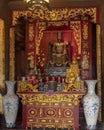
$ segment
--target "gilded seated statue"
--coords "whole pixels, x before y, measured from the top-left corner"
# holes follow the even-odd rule
[[[58,67],[69,66],[69,63],[70,59],[68,55],[67,48],[68,46],[69,48],[70,43],[69,42],[65,43],[63,42],[64,43],[60,42],[62,40],[58,39],[58,42],[54,43],[51,43],[50,41],[49,46],[49,65],[51,66]]]

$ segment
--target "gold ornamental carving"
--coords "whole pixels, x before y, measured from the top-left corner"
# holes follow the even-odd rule
[[[69,22],[67,21],[55,21],[51,22],[48,22],[48,23],[47,27],[51,26],[55,26],[59,27],[64,25],[68,26],[69,24]]]
[[[88,41],[84,41],[83,44],[83,49],[88,49],[89,48],[89,44]]]
[[[55,102],[53,103],[60,102],[66,102],[71,103],[69,105],[73,103],[74,105],[78,105],[79,103],[79,98],[81,98],[83,94],[63,94],[65,93],[61,94],[54,94],[50,95],[46,94],[41,94],[37,93],[33,94],[22,94],[18,92],[18,94],[21,98],[22,96],[22,103],[25,104],[32,104],[34,102],[41,102],[41,103],[45,102],[49,103],[50,102]]]
[[[74,37],[76,41],[78,48],[78,53],[80,56],[81,52],[81,21],[70,21],[70,28],[74,30]]]
[[[26,55],[28,55],[27,58],[27,59],[29,62],[29,66],[30,68],[34,68],[34,52],[30,52]]]
[[[46,28],[46,23],[44,22],[37,22],[38,26],[37,24],[39,30],[38,34],[39,33],[36,37],[36,54],[39,55],[40,51],[40,42],[43,36],[43,32]]]
[[[29,23],[28,30],[28,41],[29,39],[28,44],[28,49],[29,51],[27,53],[27,57],[28,63],[30,68],[34,68],[34,54],[35,56],[34,49],[35,49],[34,46],[34,41],[35,35],[34,24],[33,23]]]
[[[34,24],[29,24],[29,30],[28,28],[29,34],[28,32],[29,36],[29,41],[33,41],[35,32],[34,31]],[[32,48],[31,46],[30,48]]]
[[[88,22],[83,22],[82,29],[82,38],[85,40],[89,39],[88,38]]]
[[[83,55],[82,66],[83,69],[89,69],[89,65],[90,65],[89,61],[90,59],[89,52],[87,51],[83,51]]]
[[[38,19],[48,21],[54,21],[65,20],[69,20],[81,15],[82,16],[84,16],[82,17],[86,16],[86,14],[91,17],[91,21],[95,23],[96,23],[97,17],[97,9],[96,7],[88,8],[67,8],[53,9],[50,11],[43,9],[45,8],[38,10],[33,7],[31,7],[31,8],[25,11],[13,11],[12,14],[12,25],[15,25],[17,23],[17,19],[22,16],[26,19],[30,18],[31,17],[33,19]]]
[[[18,81],[18,91],[21,92],[25,92],[23,91],[28,92],[37,92],[39,90],[37,89],[38,87],[37,83],[36,85],[30,84],[25,81]]]
[[[35,40],[36,44],[36,55],[38,56],[37,61],[41,67],[43,67],[45,63],[45,55],[42,50],[41,48],[40,50],[40,43],[43,36],[43,32],[46,28],[46,23],[44,22],[37,22],[38,26],[37,24],[38,28],[38,31],[39,29],[38,35],[37,35]]]

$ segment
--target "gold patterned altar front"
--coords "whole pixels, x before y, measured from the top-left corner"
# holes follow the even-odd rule
[[[73,129],[74,130],[79,130],[79,106],[80,100],[84,94],[84,91],[73,91],[69,92],[59,92],[61,93],[55,92],[18,92],[18,95],[22,98],[23,110],[22,120],[23,128],[25,129],[32,128],[30,129],[37,128],[67,128],[70,130],[72,127]]]

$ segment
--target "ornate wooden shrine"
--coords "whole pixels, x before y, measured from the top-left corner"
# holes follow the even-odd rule
[[[24,11],[13,11],[13,16],[12,25],[16,24],[16,19],[21,16],[26,19],[26,30],[25,34],[26,38],[25,48],[26,54],[26,70],[28,70],[25,75],[21,75],[20,79],[22,79],[18,81],[17,94],[22,98],[23,110],[22,109],[23,116],[22,118],[23,128],[28,128],[28,127],[32,128],[37,127],[37,128],[41,127],[46,128],[46,127],[63,128],[67,128],[71,129],[78,130],[79,118],[79,103],[82,96],[84,95],[85,91],[83,80],[85,79],[89,79],[93,78],[93,74],[92,43],[91,30],[92,32],[92,22],[97,22],[97,8],[84,8],[66,9],[68,8],[62,9],[54,9],[50,12],[43,9],[41,12],[36,12],[38,11],[32,8],[30,10]],[[34,14],[30,14],[33,9]],[[61,33],[61,40],[60,37],[60,31]],[[39,20],[36,19],[39,18]]]

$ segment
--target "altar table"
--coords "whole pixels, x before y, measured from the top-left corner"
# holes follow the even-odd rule
[[[22,99],[22,106],[23,104],[22,111],[22,124],[24,129],[25,129],[32,128],[30,129],[37,128],[67,128],[70,130],[79,130],[79,106],[80,100],[84,94],[84,92],[76,91],[72,91],[70,92],[17,92],[17,93]]]

